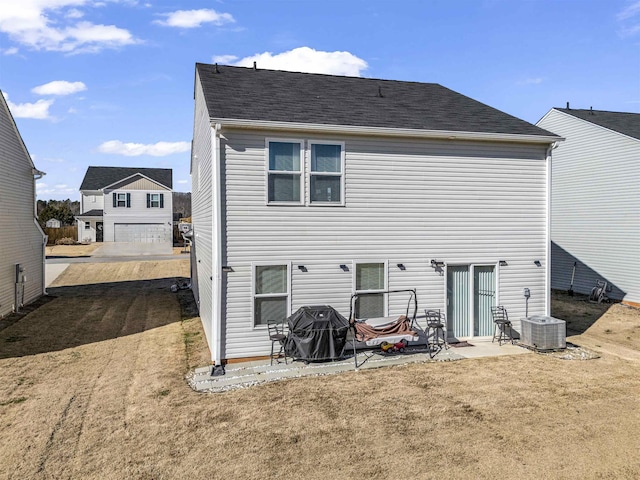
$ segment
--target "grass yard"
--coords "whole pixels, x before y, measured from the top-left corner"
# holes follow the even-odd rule
[[[208,357],[198,317],[194,317],[187,292],[171,293],[169,288],[176,278],[188,277],[188,259],[167,261],[71,265],[49,290],[56,297],[0,332],[0,478],[199,479],[279,479],[496,478],[636,479],[640,476],[640,356],[640,310],[616,305],[609,308],[554,294],[554,314],[569,320],[574,343],[587,343],[602,354],[598,360],[571,361],[540,354],[412,365],[277,382],[221,394],[198,394],[190,390],[183,378],[190,367],[205,365]]]

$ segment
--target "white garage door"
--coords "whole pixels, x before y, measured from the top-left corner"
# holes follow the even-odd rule
[[[114,224],[115,238],[115,242],[149,243],[165,243],[169,241],[169,236],[170,231],[164,224],[160,223],[161,224]]]

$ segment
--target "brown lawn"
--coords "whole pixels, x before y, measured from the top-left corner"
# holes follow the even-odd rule
[[[199,479],[317,479],[460,478],[575,479],[640,477],[640,362],[631,355],[618,356],[617,346],[624,348],[623,353],[640,351],[640,311],[618,305],[597,311],[582,298],[554,295],[554,315],[561,306],[584,333],[571,339],[591,342],[601,353],[599,360],[569,361],[546,355],[528,355],[412,365],[277,382],[221,394],[196,394],[182,380],[189,368],[206,364],[207,354],[198,318],[191,315],[188,292],[170,293],[172,282],[188,275],[188,259],[155,262],[71,265],[49,291],[58,296],[0,332],[0,478]]]

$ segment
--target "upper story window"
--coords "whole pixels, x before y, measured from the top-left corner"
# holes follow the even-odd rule
[[[342,204],[343,174],[342,176],[343,166],[342,145],[338,144],[329,144],[311,143],[310,176],[310,186],[309,199],[310,203],[335,203]]]
[[[164,194],[160,194],[156,193],[157,194],[147,194],[147,208],[164,208]]]
[[[301,203],[302,180],[302,143],[298,142],[268,141],[268,203]]]
[[[284,140],[267,140],[268,171],[267,176],[267,203],[273,204],[344,205],[344,144],[340,142]],[[305,186],[309,189],[306,193]]]
[[[130,193],[122,193],[112,192],[113,203],[113,207],[116,208],[124,207],[129,208],[131,207],[131,197]]]

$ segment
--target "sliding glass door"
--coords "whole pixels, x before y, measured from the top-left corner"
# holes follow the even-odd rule
[[[447,318],[448,336],[455,339],[491,335],[493,327],[491,312],[491,307],[496,304],[496,289],[495,266],[465,265],[447,265]]]

